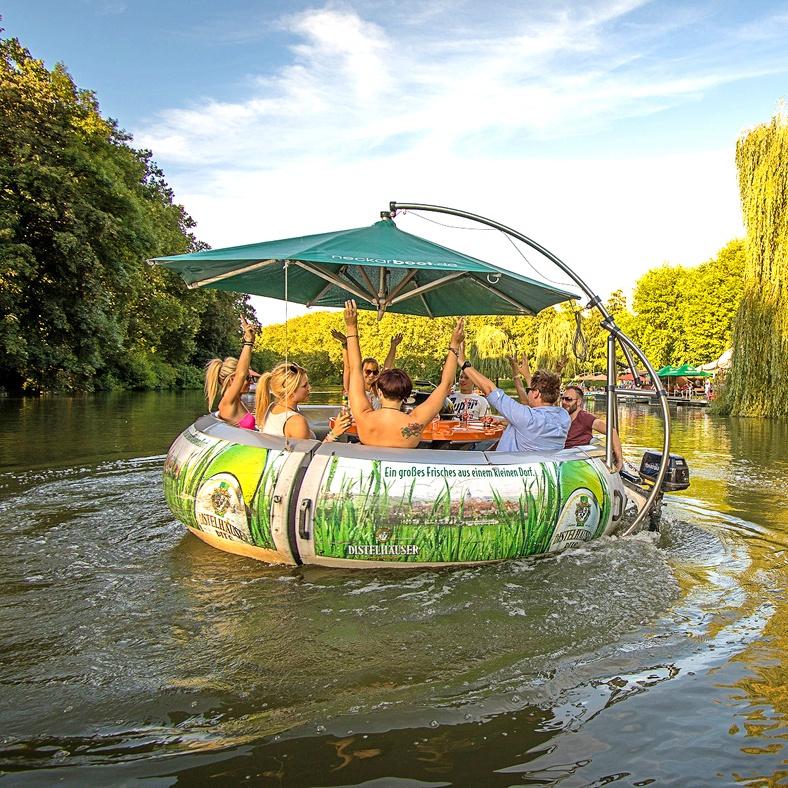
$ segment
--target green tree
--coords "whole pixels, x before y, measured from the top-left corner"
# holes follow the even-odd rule
[[[200,342],[218,347],[230,336],[226,314],[241,307],[246,299],[221,293],[190,293],[172,273],[145,265],[145,260],[159,254],[185,252],[199,247],[191,231],[193,222],[178,204],[147,151],[136,151],[113,121],[102,118],[93,92],[78,89],[61,63],[50,71],[15,39],[1,39],[0,44],[0,386],[10,390],[69,390],[126,385],[145,387],[183,383],[201,350]]]
[[[736,153],[740,192],[746,229],[744,291],[741,303],[734,322],[733,361],[724,396],[724,405],[730,412],[740,415],[779,417],[788,417],[788,398],[784,395],[788,387],[788,117],[779,111],[770,123],[759,126],[738,141]]]
[[[741,299],[745,261],[744,242],[740,240],[733,240],[721,250],[716,257],[688,271],[687,299],[684,310],[684,324],[683,329],[686,339],[687,362],[702,364],[717,358],[732,345],[732,333],[733,321]]]
[[[669,267],[665,265],[649,271],[637,281],[633,297],[634,319],[631,326],[631,336],[644,352],[652,364],[657,368],[666,364],[681,364],[687,358],[687,345],[684,330],[685,321],[683,308],[686,298],[687,269],[680,266]]]

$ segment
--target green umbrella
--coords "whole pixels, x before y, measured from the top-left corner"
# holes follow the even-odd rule
[[[678,372],[678,368],[674,367],[670,365],[666,365],[657,371],[657,375],[660,377],[672,377],[681,375],[682,373]]]
[[[695,367],[693,365],[686,363],[677,369],[675,374],[679,376],[690,377],[713,377],[710,373]]]
[[[451,315],[478,314],[533,315],[548,306],[577,297],[571,294],[399,230],[391,219],[384,219],[368,227],[158,258],[150,260],[179,273],[190,288],[205,287],[289,300],[310,306],[339,307],[349,298],[356,298],[359,308],[377,311],[380,318],[385,311],[433,317]]]

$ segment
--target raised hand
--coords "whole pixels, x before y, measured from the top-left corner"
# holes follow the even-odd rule
[[[391,337],[390,342],[391,348],[393,349],[397,348],[400,343],[402,342],[403,338],[403,333],[397,333]]]
[[[462,317],[458,319],[458,320],[453,331],[450,343],[450,348],[459,349],[460,345],[464,343],[464,318]]]
[[[257,332],[257,326],[247,320],[242,314],[239,319],[240,324],[243,334],[243,340],[253,342]]]
[[[519,374],[526,378],[530,378],[530,370],[528,356],[526,352],[523,352],[521,360],[516,356],[506,356],[512,368],[512,370],[515,374]]]
[[[357,306],[355,300],[352,299],[345,301],[344,316],[346,326],[349,330],[348,333],[351,333],[350,329],[354,329],[353,333],[357,333]]]
[[[332,337],[338,341],[343,347],[347,348],[347,336],[341,332],[336,329],[331,329],[331,333]]]

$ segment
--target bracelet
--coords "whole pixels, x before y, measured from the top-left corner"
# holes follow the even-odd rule
[[[249,347],[253,347],[254,346],[254,342],[252,341],[245,341],[242,343],[242,347],[249,346]]]
[[[337,437],[338,436],[334,435],[333,431],[329,431],[326,436],[325,441],[328,442],[335,442],[337,439]]]
[[[459,351],[456,349],[450,346],[448,347],[448,351],[452,352],[455,356],[457,358],[459,358]]]
[[[346,336],[346,340],[347,338],[358,337],[358,334],[347,334]]]
[[[473,366],[469,360],[467,360],[462,364],[461,369],[463,371],[468,368]]]

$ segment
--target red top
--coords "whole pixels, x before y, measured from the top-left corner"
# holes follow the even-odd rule
[[[570,426],[565,443],[565,448],[569,448],[589,444],[592,438],[592,426],[597,417],[593,414],[581,409],[573,420]]]

